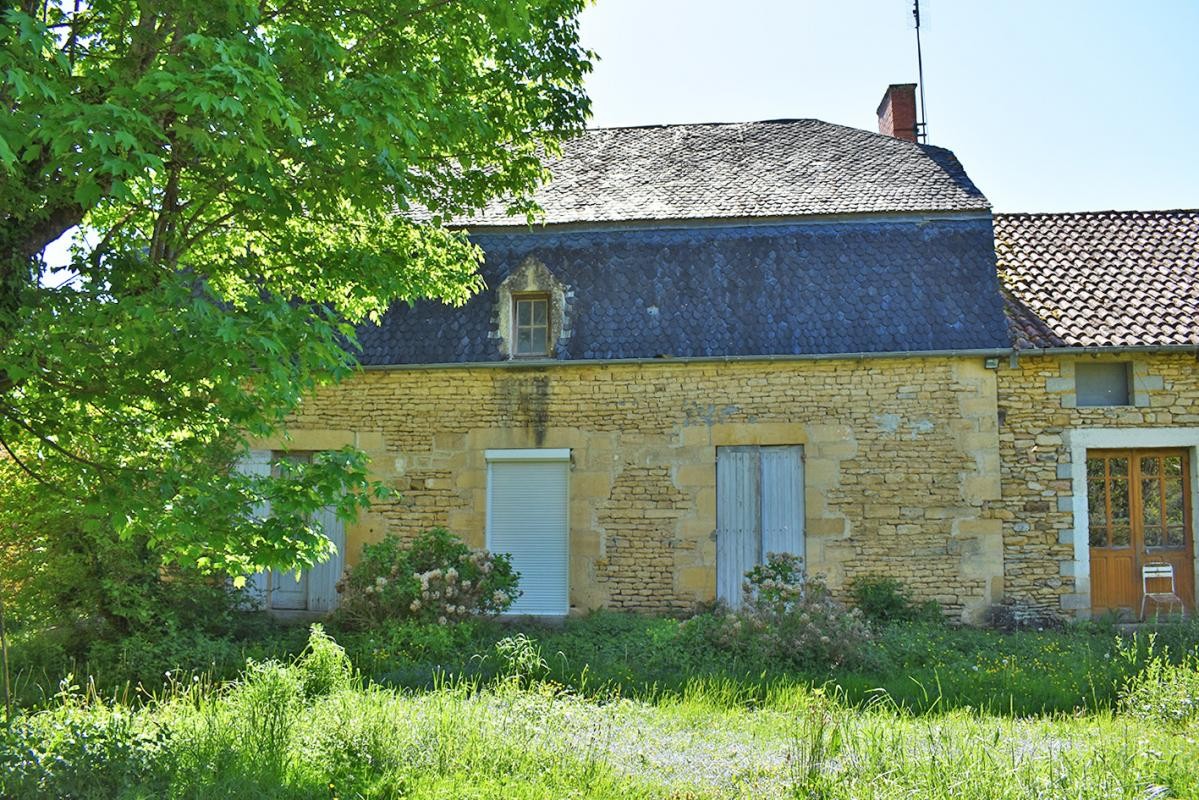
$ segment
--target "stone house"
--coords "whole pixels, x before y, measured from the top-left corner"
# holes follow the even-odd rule
[[[997,215],[950,151],[915,143],[914,87],[891,86],[879,108],[880,134],[809,120],[593,130],[568,144],[539,196],[545,223],[533,229],[493,208],[462,224],[486,253],[485,290],[461,309],[426,303],[391,310],[379,326],[362,329],[361,375],[308,399],[291,424],[290,440],[258,442],[257,468],[266,469],[272,453],[357,446],[371,455],[374,474],[401,492],[346,530],[328,521],[340,556],[300,580],[280,574],[268,583],[273,606],[323,610],[335,602],[331,581],[367,540],[445,525],[471,544],[511,553],[523,579],[516,614],[563,615],[600,607],[675,614],[716,599],[737,603],[741,574],[771,551],[793,551],[840,592],[857,576],[892,575],[959,618],[976,621],[991,605],[1010,602],[1061,615],[1139,606],[1141,563],[1165,559],[1175,565],[1179,587],[1193,603],[1199,339],[1199,213]]]

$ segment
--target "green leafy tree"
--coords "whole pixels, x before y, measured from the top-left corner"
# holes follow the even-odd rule
[[[307,521],[312,510],[333,502],[348,519],[383,489],[368,482],[361,452],[334,452],[275,476],[244,475],[231,468],[251,436],[275,435],[309,390],[346,377],[354,368],[354,325],[376,318],[395,302],[430,298],[460,304],[480,288],[478,249],[443,223],[499,199],[515,214],[534,214],[531,193],[545,177],[542,158],[584,125],[589,106],[581,87],[592,57],[578,43],[577,18],[582,0],[0,0],[0,541],[13,553],[50,552],[46,536],[96,542],[135,541],[172,563],[242,576],[265,566],[290,567],[323,557],[328,543]],[[47,245],[74,231],[69,266],[51,270],[43,259]],[[254,520],[252,510],[268,500],[272,519]]]

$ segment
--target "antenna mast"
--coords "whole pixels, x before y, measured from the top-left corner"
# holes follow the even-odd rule
[[[927,128],[921,45],[920,32],[921,19],[920,12],[920,0],[914,0],[913,14],[915,22],[918,65],[918,84],[920,100],[920,119],[916,124],[916,135],[921,143],[927,143]]]

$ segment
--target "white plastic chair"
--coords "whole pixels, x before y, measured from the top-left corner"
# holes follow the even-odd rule
[[[1177,592],[1174,565],[1164,562],[1144,563],[1142,571],[1143,594],[1140,620],[1144,621],[1147,602],[1152,600],[1156,606],[1167,605],[1167,607],[1177,604],[1184,619],[1185,617],[1185,605]],[[1164,581],[1169,580],[1169,591],[1149,591],[1149,581]]]

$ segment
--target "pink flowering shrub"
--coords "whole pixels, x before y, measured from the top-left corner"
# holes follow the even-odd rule
[[[802,559],[793,555],[770,553],[765,563],[748,571],[743,586],[743,606],[737,610],[725,609],[714,612],[715,618],[703,624],[705,636],[711,644],[724,651],[754,657],[759,660],[802,669],[825,669],[833,667],[859,667],[869,663],[874,635],[858,610],[848,608],[834,599],[821,578],[804,576]]]
[[[421,534],[408,544],[393,534],[376,543],[365,544],[361,560],[343,575],[336,587],[341,597],[336,617],[344,627],[369,628],[391,620],[414,620],[445,625],[472,617],[495,614],[506,610],[519,595],[518,584],[519,575],[512,568],[509,557],[470,548],[445,529],[435,528]]]

